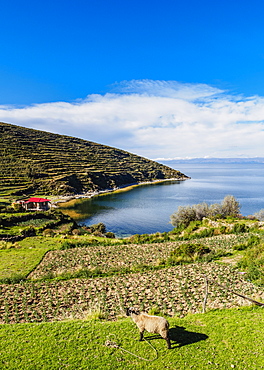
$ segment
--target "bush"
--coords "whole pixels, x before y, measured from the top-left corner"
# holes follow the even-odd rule
[[[194,205],[193,208],[195,212],[195,219],[199,221],[201,221],[203,218],[208,216],[209,212],[209,208],[210,208],[207,203],[204,202],[204,203]]]
[[[48,228],[44,230],[42,234],[43,236],[48,237],[46,236],[53,237],[54,235],[54,231],[51,229]]]
[[[106,234],[105,232],[105,236],[108,238],[110,238],[114,239],[115,238],[115,234],[112,232],[107,232]]]
[[[171,218],[171,224],[176,227],[187,226],[189,225],[191,221],[199,221],[206,217],[227,217],[229,216],[236,217],[239,215],[240,207],[239,202],[231,195],[227,195],[224,199],[221,204],[214,204],[210,206],[206,203],[196,204],[197,205],[182,207],[184,206],[179,206],[177,212],[173,213],[170,218]]]
[[[246,269],[247,273],[247,278],[257,285],[259,285],[263,286],[264,284],[264,244],[257,244],[259,245],[254,245],[249,249],[247,251],[245,255],[238,263],[238,267],[241,268]]]
[[[221,204],[216,203],[209,206],[208,214],[208,218],[209,217],[213,219],[216,220],[222,217],[222,208]]]
[[[84,247],[88,245],[87,244],[83,242],[77,241],[79,240],[75,241],[71,241],[67,240],[63,242],[60,249],[63,250],[71,249],[80,247]]]
[[[94,236],[99,237],[104,237],[104,234],[98,230],[95,230],[93,233]]]
[[[236,217],[239,215],[240,211],[240,206],[239,202],[235,199],[235,197],[231,195],[227,195],[224,199],[221,204],[221,213],[224,217],[231,216]]]
[[[252,236],[251,234],[247,241],[247,245],[250,246],[252,246],[260,244],[260,240],[261,240],[259,236],[257,235],[252,234]]]
[[[72,232],[73,235],[80,235],[80,230],[78,229],[73,229]]]
[[[13,203],[12,206],[15,212],[22,212],[24,210],[21,204],[19,203]]]
[[[1,278],[0,279],[0,284],[20,284],[22,282],[27,280],[25,276],[24,275],[20,275],[19,274],[15,275],[11,276],[13,277]]]
[[[94,224],[90,226],[89,227],[92,233],[95,233],[93,232],[97,231],[103,234],[106,232],[106,226],[102,223],[97,223],[99,224]]]
[[[240,244],[233,246],[233,249],[236,250],[241,251],[247,249],[248,247],[247,243],[243,243],[241,244]]]
[[[257,220],[262,221],[264,221],[264,209],[261,209],[261,210],[254,214],[254,216]]]
[[[234,250],[244,250],[248,248],[253,246],[261,244],[260,243],[260,239],[261,241],[260,236],[252,234],[254,235],[250,235],[250,236],[245,243],[240,244],[233,247]]]
[[[204,228],[206,229],[202,229],[199,233],[195,234],[195,236],[201,238],[210,237],[214,235],[215,231],[215,229],[213,228]]]
[[[185,227],[189,225],[191,221],[195,221],[196,219],[196,213],[194,208],[190,206],[185,207],[183,206],[179,206],[177,212],[171,215],[171,224],[176,227],[182,226],[186,226]]]
[[[169,265],[177,265],[183,263],[188,263],[196,261],[202,257],[204,255],[210,253],[211,249],[200,244],[188,243],[190,244],[183,244],[171,252],[168,261],[167,261]]]
[[[240,233],[244,233],[249,231],[249,227],[244,223],[235,223],[233,228],[233,232],[237,234]]]
[[[30,226],[22,230],[21,231],[21,235],[25,237],[35,236],[36,235],[36,231],[34,227]]]

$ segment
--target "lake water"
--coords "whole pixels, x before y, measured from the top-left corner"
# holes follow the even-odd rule
[[[127,236],[133,234],[151,233],[168,231],[173,228],[170,222],[170,216],[178,207],[205,202],[209,204],[220,203],[226,195],[234,195],[241,205],[241,214],[246,215],[252,214],[264,208],[264,164],[218,164],[189,164],[171,164],[172,167],[190,176],[190,180],[150,185],[139,186],[129,191],[104,195],[80,201],[74,207],[75,215],[79,223],[87,225],[103,222],[106,226],[108,231],[112,231],[118,236]]]

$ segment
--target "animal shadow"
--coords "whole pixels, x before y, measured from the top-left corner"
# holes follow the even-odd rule
[[[206,334],[188,331],[184,327],[176,326],[169,329],[169,335],[171,340],[178,343],[178,346],[175,347],[180,347],[194,343],[204,340],[205,340],[209,337]]]

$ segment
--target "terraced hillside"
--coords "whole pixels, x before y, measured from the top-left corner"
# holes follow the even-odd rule
[[[10,124],[0,123],[0,187],[2,195],[8,194],[19,195],[40,192],[44,194],[72,194],[113,188],[140,182],[167,179],[177,179],[182,180],[188,178],[184,174],[161,164],[115,148],[76,138],[26,128]]]

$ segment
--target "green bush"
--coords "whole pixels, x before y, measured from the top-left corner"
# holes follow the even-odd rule
[[[105,236],[108,238],[110,238],[114,239],[115,238],[115,234],[112,232],[107,232],[106,234],[105,232]]]
[[[36,231],[34,227],[30,226],[22,230],[21,231],[21,235],[23,235],[25,237],[35,236],[36,235]]]
[[[229,217],[238,217],[240,209],[240,205],[238,201],[231,195],[227,195],[223,200],[221,204],[215,204],[209,205],[205,203],[198,204],[191,206],[179,206],[177,211],[172,214],[170,218],[172,226],[178,227],[182,225],[187,226],[193,221],[201,221],[205,217],[218,217],[220,216],[224,218]]]
[[[254,245],[249,249],[247,250],[245,255],[238,263],[238,267],[241,268],[245,269],[247,273],[246,277],[254,283],[263,286],[264,284],[264,244],[257,244],[259,245]]]
[[[243,243],[233,246],[233,249],[236,250],[241,251],[247,249],[248,247],[247,243]]]
[[[210,253],[211,249],[200,244],[190,243],[187,244],[183,244],[178,247],[170,253],[170,257],[168,258],[167,263],[170,265],[177,265],[183,263],[187,263],[194,262],[198,260],[204,255]]]
[[[247,245],[250,246],[261,244],[260,243],[261,240],[260,237],[257,235],[252,234],[252,236],[251,234],[247,241]]]
[[[233,247],[234,250],[244,250],[255,245],[259,245],[261,240],[259,236],[257,235],[252,234],[247,240],[245,243],[239,244]]]
[[[235,223],[233,229],[233,231],[235,234],[248,232],[249,231],[249,227],[244,223]]]
[[[71,249],[84,246],[84,243],[82,243],[79,241],[69,241],[67,240],[63,242],[60,249],[63,250]]]
[[[214,230],[216,229],[212,228],[207,228],[202,230],[198,233],[194,235],[196,235],[196,237],[202,238],[206,237],[210,237],[214,235]]]
[[[46,236],[53,237],[54,235],[54,231],[52,229],[48,228],[44,230],[42,234],[43,236],[48,237]]]
[[[94,224],[90,226],[89,227],[92,233],[95,233],[93,232],[97,231],[103,234],[106,232],[106,228],[105,224],[101,223],[97,223],[99,224]]]

